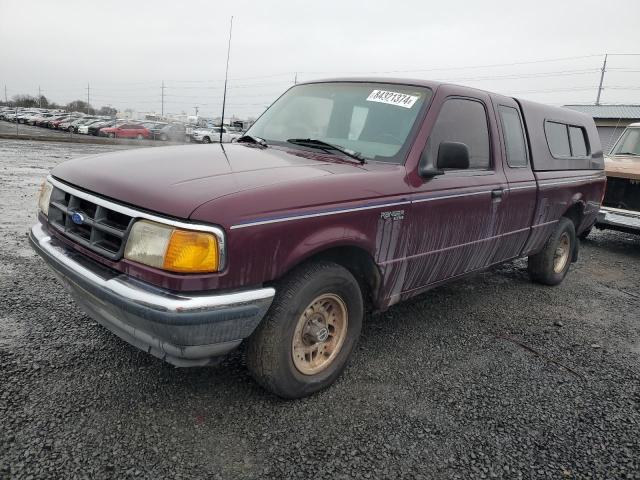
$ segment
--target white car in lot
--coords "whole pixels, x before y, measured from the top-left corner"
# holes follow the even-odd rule
[[[213,128],[197,128],[192,131],[191,136],[194,141],[204,143],[215,143],[220,142],[220,127],[215,127]],[[242,134],[223,127],[222,130],[222,143],[227,143],[234,142],[243,135]]]

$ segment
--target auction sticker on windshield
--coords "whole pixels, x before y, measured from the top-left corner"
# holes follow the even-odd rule
[[[419,96],[412,95],[396,92],[381,90],[373,90],[366,100],[368,101],[388,104],[398,106],[405,108],[411,108],[419,98]]]

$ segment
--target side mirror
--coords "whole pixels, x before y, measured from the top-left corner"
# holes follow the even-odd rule
[[[418,174],[424,178],[430,178],[444,174],[444,169],[469,169],[469,151],[466,144],[458,142],[442,142],[439,146],[437,159],[434,165],[427,156],[427,149],[423,152],[420,160]]]
[[[438,150],[437,167],[440,169],[469,169],[469,150],[466,144],[459,142],[441,142]]]

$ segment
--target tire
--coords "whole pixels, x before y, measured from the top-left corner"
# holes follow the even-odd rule
[[[247,342],[247,366],[252,376],[261,386],[278,396],[287,399],[301,398],[326,388],[335,381],[346,367],[359,338],[364,310],[362,293],[358,283],[351,273],[340,265],[330,262],[317,262],[303,265],[292,272],[277,285],[275,298],[266,316]],[[315,318],[321,328],[310,335],[308,328]],[[308,355],[302,349],[310,349]],[[314,347],[318,349],[313,356]]]
[[[137,140],[141,140],[145,137],[141,134],[139,134],[136,136]]]
[[[108,133],[108,137],[111,138],[115,138],[115,134],[112,132],[110,133]]]
[[[205,136],[202,141],[203,143],[207,144],[211,143],[211,141],[209,137]]]
[[[571,220],[565,217],[561,217],[556,228],[547,241],[542,251],[528,258],[528,271],[531,279],[536,282],[548,285],[557,285],[561,283],[565,277],[569,269],[577,247],[577,243],[574,224]]]

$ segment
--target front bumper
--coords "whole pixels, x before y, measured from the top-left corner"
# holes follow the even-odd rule
[[[640,212],[629,210],[606,207],[601,207],[597,217],[595,227],[602,229],[609,229],[632,233],[640,233]]]
[[[155,287],[103,266],[70,249],[50,235],[42,224],[38,223],[31,229],[29,237],[32,247],[44,259],[84,311],[96,321],[129,343],[176,366],[196,366],[211,363],[213,358],[231,351],[253,332],[267,311],[276,292],[270,287],[224,293],[213,292],[190,294],[177,293]]]

